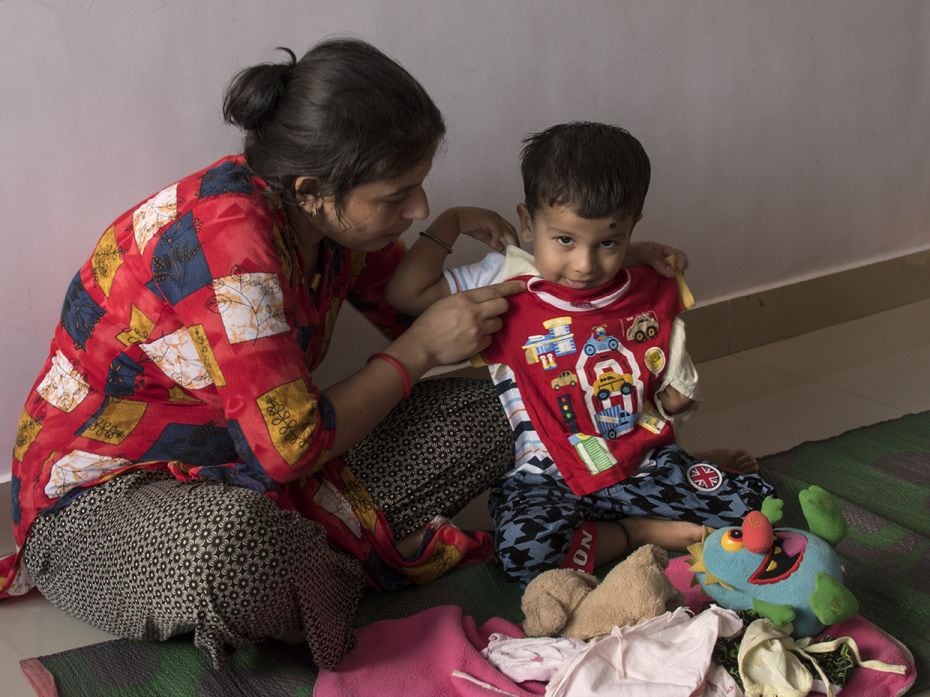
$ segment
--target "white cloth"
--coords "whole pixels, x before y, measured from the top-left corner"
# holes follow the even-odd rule
[[[813,690],[832,696],[841,690],[830,684],[827,677],[816,660],[816,655],[831,652],[843,645],[847,645],[854,657],[854,664],[863,668],[903,675],[906,671],[905,665],[891,664],[876,660],[862,660],[855,639],[847,636],[828,641],[816,642],[810,637],[795,639],[791,637],[791,625],[777,626],[767,619],[758,619],[748,626],[741,641],[738,653],[738,667],[747,697],[803,697]],[[810,672],[807,664],[800,660],[800,655],[809,659],[817,671],[817,680]]]
[[[742,622],[734,612],[713,605],[695,617],[684,607],[631,627],[614,628],[610,635],[598,641],[566,663],[552,678],[545,693],[547,697],[593,697],[612,695],[628,697],[734,697],[742,695],[742,691],[724,669],[713,662],[712,656],[715,643],[720,636],[730,637],[742,630]]]
[[[789,631],[774,625],[769,619],[761,619],[753,622],[748,626],[741,641],[738,653],[738,665],[740,675],[747,697],[804,697],[809,694],[813,687],[813,676],[797,655],[791,651],[795,645]]]
[[[542,637],[536,638],[512,638],[505,634],[495,633],[490,635],[488,646],[481,652],[491,664],[515,682],[535,681],[548,682],[555,671],[566,661],[587,648],[587,643],[579,639]]]

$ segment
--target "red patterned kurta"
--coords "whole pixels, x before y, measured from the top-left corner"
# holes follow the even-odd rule
[[[347,299],[390,336],[399,334],[406,322],[384,302],[383,290],[405,251],[400,243],[371,254],[352,252],[325,241],[321,248],[320,274],[310,282],[284,211],[270,202],[267,185],[249,170],[241,156],[230,156],[168,187],[120,216],[104,233],[91,256],[70,283],[48,357],[30,393],[21,417],[13,454],[13,519],[17,545],[21,546],[38,513],[65,504],[80,490],[134,468],[164,469],[179,479],[218,479],[268,493],[284,507],[308,508],[320,486],[320,477],[303,478],[326,461],[335,426],[331,408],[312,381],[310,374],[324,356],[341,303]],[[0,561],[0,597],[27,591],[31,584],[16,555]],[[349,518],[342,495],[323,486],[335,518]],[[337,459],[326,467],[330,479],[350,481]],[[372,533],[377,523],[371,514],[365,524]],[[366,497],[354,490],[351,500]]]

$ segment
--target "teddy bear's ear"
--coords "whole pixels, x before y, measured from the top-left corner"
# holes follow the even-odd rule
[[[652,544],[646,544],[636,549],[627,559],[631,561],[637,565],[645,568],[656,565],[663,569],[668,566],[669,561],[667,552],[662,548]]]
[[[569,620],[577,607],[598,583],[598,579],[592,575],[577,569],[550,569],[536,576],[525,588],[521,602],[521,608],[526,618],[523,627],[527,636],[558,636]]]
[[[522,607],[525,617],[523,624],[523,630],[528,637],[554,637],[559,635],[569,618],[569,613],[562,600],[546,589],[544,592],[534,594],[529,597],[524,596]]]

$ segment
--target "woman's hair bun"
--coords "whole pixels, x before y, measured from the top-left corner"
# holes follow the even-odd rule
[[[242,70],[228,85],[223,106],[225,120],[246,130],[242,152],[251,170],[287,205],[295,205],[295,181],[300,176],[312,176],[320,181],[320,195],[331,196],[340,207],[350,191],[362,183],[397,178],[433,155],[445,132],[443,117],[421,85],[401,65],[367,42],[349,37],[335,37],[317,44],[298,59],[289,49],[283,49],[290,60],[279,64],[264,64]]]
[[[272,113],[278,100],[285,92],[288,80],[297,61],[296,56],[291,49],[279,46],[276,50],[285,51],[290,59],[284,63],[263,63],[244,69],[234,76],[226,90],[223,105],[223,115],[226,122],[240,127],[247,131],[255,131],[260,129]]]

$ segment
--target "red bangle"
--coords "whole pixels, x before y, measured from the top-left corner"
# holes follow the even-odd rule
[[[392,366],[401,378],[403,391],[403,397],[406,398],[410,396],[412,388],[412,384],[410,376],[405,366],[395,357],[383,352],[377,352],[368,357],[367,362],[370,362],[375,359],[379,359],[383,360]]]

